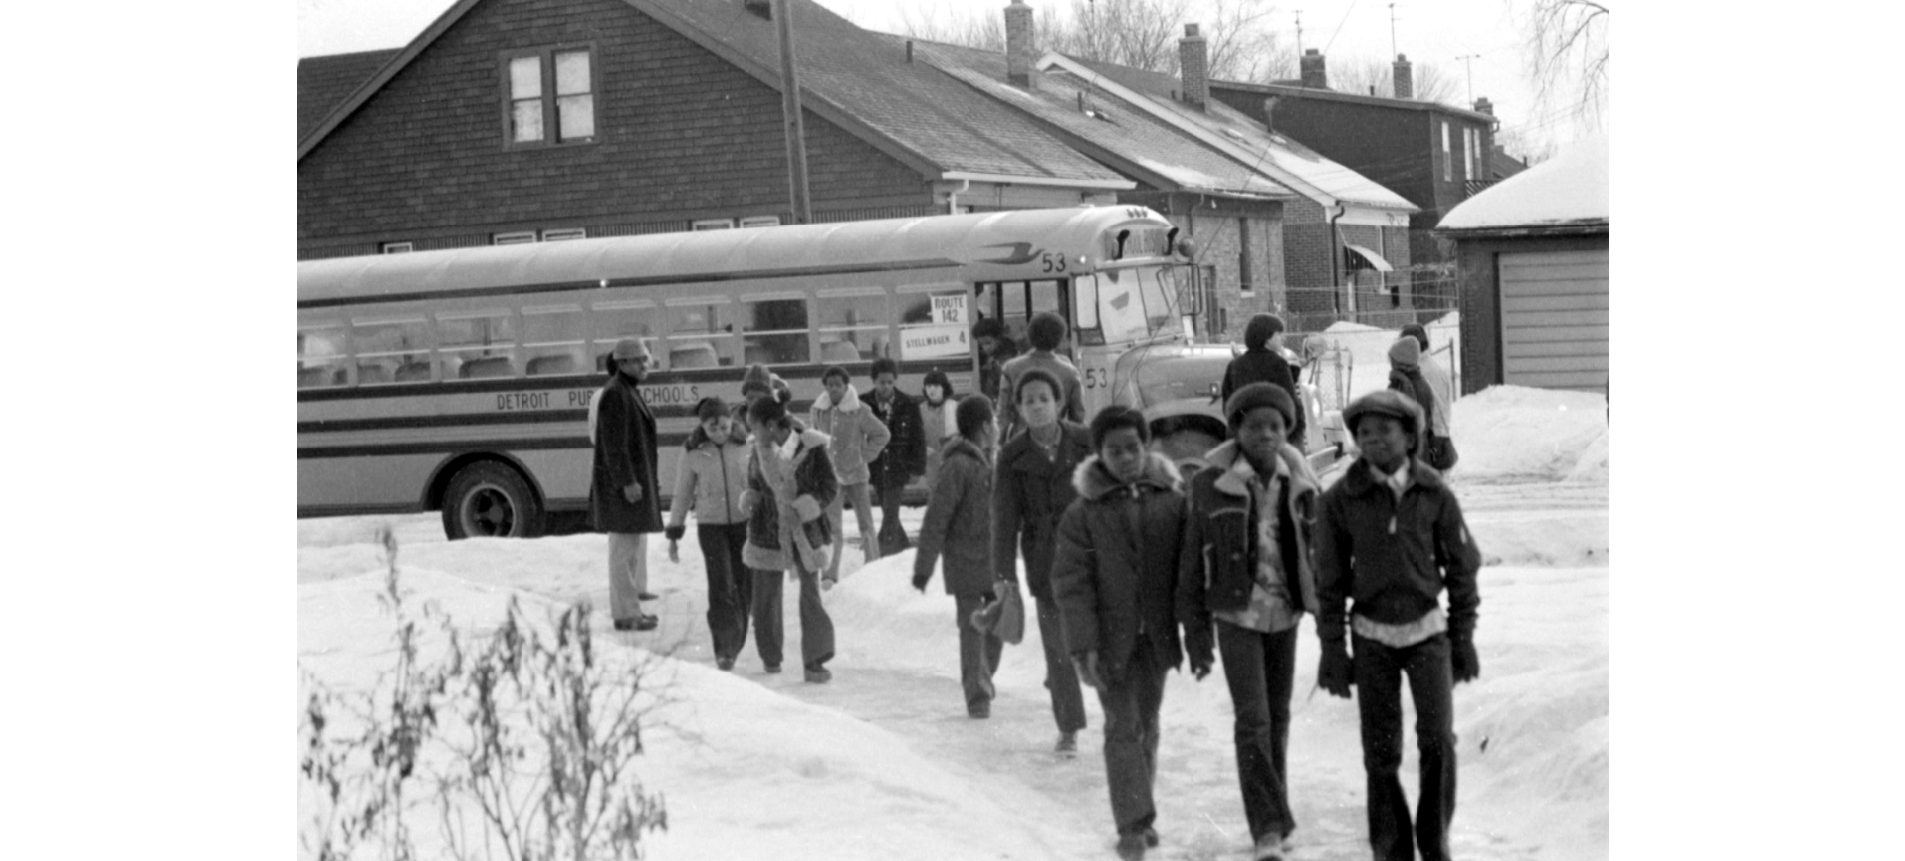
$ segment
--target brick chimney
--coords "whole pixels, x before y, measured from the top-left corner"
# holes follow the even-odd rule
[[[1180,63],[1184,101],[1201,111],[1205,110],[1209,99],[1208,56],[1206,40],[1199,34],[1199,24],[1185,24],[1185,36],[1179,41]]]
[[[1393,67],[1393,97],[1399,99],[1413,99],[1413,82],[1412,65],[1407,59],[1405,54],[1398,54]]]
[[[772,20],[772,7],[771,0],[743,0],[743,5],[745,10],[765,20]]]
[[[1474,102],[1474,110],[1481,113],[1493,116],[1493,106],[1487,97],[1481,97]]]
[[[1324,55],[1317,49],[1312,48],[1307,50],[1300,58],[1300,68],[1301,86],[1307,88],[1328,89],[1325,61]]]
[[[1027,88],[1031,88],[1034,44],[1033,9],[1022,0],[1013,0],[1004,10],[1009,84]]]

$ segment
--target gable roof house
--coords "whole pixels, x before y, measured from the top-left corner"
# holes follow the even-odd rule
[[[1393,325],[1396,319],[1416,319],[1406,276],[1412,260],[1407,230],[1418,208],[1403,196],[1285,134],[1273,131],[1215,96],[1214,83],[1197,74],[1180,77],[1052,53],[1038,60],[1037,68],[1049,79],[1068,80],[1107,104],[1158,120],[1206,150],[1222,155],[1231,164],[1288,188],[1292,195],[1284,204],[1281,231],[1283,265],[1281,310],[1292,332],[1315,331],[1349,315],[1377,325]],[[1200,55],[1180,64],[1187,68],[1208,69],[1195,25],[1188,25],[1179,48]]]
[[[1329,90],[1325,56],[1311,48],[1300,58],[1301,80],[1268,84],[1213,80],[1210,91],[1216,99],[1406,198],[1418,211],[1410,218],[1409,251],[1419,270],[1414,288],[1430,304],[1452,310],[1456,299],[1450,267],[1453,250],[1445,243],[1438,243],[1430,232],[1453,207],[1497,181],[1490,164],[1497,121],[1487,98],[1477,99],[1474,111],[1413,98],[1413,66],[1403,54],[1394,63],[1394,97]]]
[[[299,73],[298,255],[309,257],[793,222],[782,122],[778,43],[767,3],[754,0],[460,0],[401,50],[302,59]],[[1016,209],[1112,202],[1136,183],[1076,151],[1032,119],[923,64],[909,63],[902,50],[808,0],[788,0],[798,62],[813,218],[817,223],[989,208]]]

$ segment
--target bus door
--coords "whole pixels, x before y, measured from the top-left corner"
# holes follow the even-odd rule
[[[989,318],[999,319],[1004,325],[1016,351],[1022,353],[1030,348],[1027,338],[1027,327],[1031,316],[1044,311],[1056,312],[1065,319],[1069,330],[1074,324],[1069,298],[1070,290],[1066,279],[996,282],[980,282],[975,285],[976,312],[974,320]],[[1069,337],[1058,351],[1070,356],[1072,345]]]

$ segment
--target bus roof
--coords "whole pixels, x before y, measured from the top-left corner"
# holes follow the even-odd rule
[[[1143,206],[1101,206],[662,234],[560,241],[302,261],[298,263],[299,307],[333,305],[355,299],[386,299],[533,285],[583,285],[611,279],[619,284],[666,283],[671,280],[722,280],[860,271],[939,268],[971,264],[1011,266],[1034,263],[1046,252],[1097,257],[1104,232],[1131,224],[1170,228],[1165,218]],[[1096,259],[1082,262],[1074,257],[1068,269],[1096,269]]]

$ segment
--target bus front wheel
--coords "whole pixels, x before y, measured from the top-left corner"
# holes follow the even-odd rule
[[[445,532],[450,541],[471,537],[536,537],[541,533],[544,517],[539,500],[528,484],[514,468],[492,461],[481,461],[462,467],[452,478],[446,488],[442,509]]]

